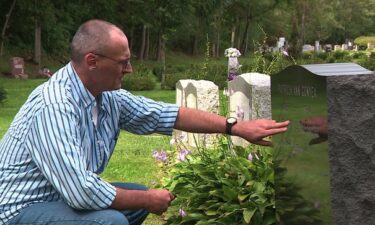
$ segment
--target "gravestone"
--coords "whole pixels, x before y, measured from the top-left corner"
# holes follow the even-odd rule
[[[334,45],[334,51],[338,51],[342,50],[341,47],[341,45]]]
[[[176,101],[177,105],[190,108],[197,109],[218,114],[219,112],[219,90],[217,85],[210,81],[202,80],[180,80],[176,86]],[[196,134],[183,132],[175,130],[174,139],[178,138],[190,146],[196,147],[197,146],[210,146],[214,141],[217,136],[216,134]]]
[[[11,76],[18,79],[25,79],[29,77],[24,73],[24,59],[20,57],[13,57],[11,58],[10,59],[9,64],[11,72]]]
[[[315,41],[314,49],[316,52],[320,51],[321,47],[320,49],[320,42],[319,41]]]
[[[268,75],[257,73],[247,73],[239,76],[235,79],[229,82],[228,86],[229,92],[234,93],[230,95],[230,102],[229,106],[230,116],[235,117],[239,120],[249,120],[258,119],[262,118],[271,119],[271,103],[270,80],[270,76]],[[249,144],[247,141],[241,138],[232,136],[232,140],[235,145],[245,146],[245,145]]]
[[[372,211],[375,204],[375,175],[372,175],[375,168],[370,156],[375,142],[375,134],[372,124],[375,124],[375,77],[372,72],[352,63],[336,63],[332,64],[325,64],[294,66],[289,67],[277,74],[271,76],[273,119],[280,120],[290,119],[291,123],[287,132],[273,137],[277,159],[281,161],[283,166],[287,167],[289,176],[301,187],[304,197],[319,206],[321,211],[320,218],[327,224],[341,225],[362,224],[375,224],[375,215],[372,217]],[[301,125],[307,121],[321,124],[320,130],[312,126],[306,127]],[[367,181],[366,175],[370,177]],[[276,198],[276,208],[278,200]]]

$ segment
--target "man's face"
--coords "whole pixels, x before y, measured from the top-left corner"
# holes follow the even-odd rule
[[[116,90],[121,88],[121,84],[124,77],[126,73],[132,73],[132,67],[130,63],[130,52],[128,46],[128,42],[125,36],[119,36],[114,39],[112,45],[109,49],[105,54],[100,53],[94,53],[96,57],[97,63],[97,73],[93,75],[93,78],[102,91],[107,91]]]

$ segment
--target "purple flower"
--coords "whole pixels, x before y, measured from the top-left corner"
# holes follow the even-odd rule
[[[237,106],[236,111],[236,113],[237,119],[242,120],[244,119],[244,112],[240,106]]]
[[[181,161],[182,161],[186,160],[186,156],[191,153],[191,151],[186,149],[182,149],[182,150],[178,152],[177,159]]]
[[[181,217],[185,217],[187,215],[186,212],[182,209],[184,208],[180,208],[179,211],[179,216]]]
[[[253,157],[251,153],[248,155],[248,160],[251,161],[253,160]]]
[[[235,79],[237,75],[237,73],[235,72],[229,72],[228,75],[228,80],[230,81]]]
[[[152,155],[155,159],[162,162],[166,162],[167,160],[167,153],[165,151],[161,150],[159,151],[154,151]]]

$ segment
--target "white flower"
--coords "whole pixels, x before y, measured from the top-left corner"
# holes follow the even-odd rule
[[[227,57],[240,57],[241,55],[240,51],[238,49],[234,48],[229,48],[225,50],[224,55]]]

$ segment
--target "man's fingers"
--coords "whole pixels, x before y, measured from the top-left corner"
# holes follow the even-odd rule
[[[271,141],[267,141],[262,139],[263,140],[256,141],[251,143],[264,146],[273,146]]]
[[[282,127],[284,128],[278,128],[266,130],[265,133],[266,136],[269,136],[285,132],[286,130],[287,132],[287,127]]]
[[[265,126],[266,129],[283,128],[285,127],[285,128],[289,125],[290,121],[284,121],[282,122],[277,122],[271,123]]]

